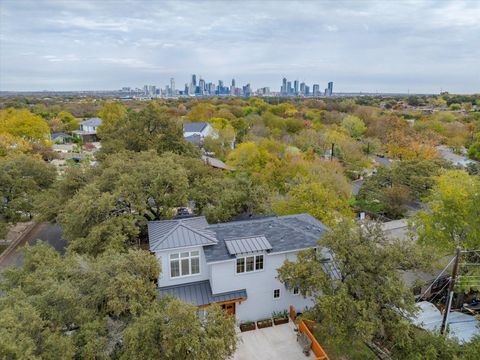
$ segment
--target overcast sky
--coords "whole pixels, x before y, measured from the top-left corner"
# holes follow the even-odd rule
[[[304,81],[308,84],[319,83],[323,89],[328,81],[334,81],[336,91],[361,91],[438,93],[441,89],[459,93],[480,92],[480,1],[295,1],[174,1],[83,1],[0,0],[0,90],[55,90],[116,89],[124,86],[141,87],[146,83],[164,87],[172,76],[180,89],[193,73],[199,74],[208,82],[224,79],[228,85],[234,76],[238,86],[250,82],[254,88],[266,86],[278,92],[282,77]]]

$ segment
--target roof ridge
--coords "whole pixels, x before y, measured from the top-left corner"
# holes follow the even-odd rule
[[[244,236],[236,237],[228,237],[224,238],[224,241],[230,241],[246,239],[253,238],[262,237],[266,238],[265,234],[263,234],[259,235]]]
[[[214,238],[213,237],[203,233],[197,229],[193,227],[187,225],[181,222],[180,222],[176,228],[179,226],[182,226],[195,233],[206,238],[211,239],[214,244],[218,243],[218,239]]]
[[[177,223],[177,224],[170,229],[161,239],[161,241],[157,242],[157,243],[153,249],[150,250],[153,250],[157,249],[158,246],[163,243],[168,236],[175,230],[178,228],[179,224],[178,220]]]

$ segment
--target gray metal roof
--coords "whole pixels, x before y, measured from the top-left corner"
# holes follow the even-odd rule
[[[95,126],[100,126],[102,123],[102,119],[95,117],[96,118],[91,118],[87,119],[84,121],[80,122],[80,124],[78,125]]]
[[[243,299],[247,299],[247,294],[246,289],[239,290],[216,294],[212,294],[211,286],[209,280],[201,281],[177,285],[158,288],[160,296],[173,296],[185,302],[198,306],[207,305],[219,302],[229,301]]]
[[[209,124],[210,123],[204,122],[194,122],[192,123],[185,123],[184,126],[184,132],[200,132],[204,130]]]
[[[271,245],[265,237],[266,236],[260,235],[262,236],[257,236],[241,238],[231,239],[225,239],[225,244],[228,250],[231,255],[239,254],[243,254],[273,249]]]
[[[329,230],[320,221],[308,214],[300,214],[296,215],[276,216],[244,221],[235,221],[227,223],[209,225],[204,217],[185,218],[185,219],[149,222],[148,227],[150,250],[154,251],[191,246],[203,246],[206,262],[212,262],[232,259],[236,257],[229,250],[226,242],[236,239],[264,237],[270,246],[271,253],[304,249],[317,246],[317,241]],[[244,248],[254,248],[253,240],[241,243]]]
[[[207,229],[208,224],[205,217],[195,217],[193,218],[189,218],[173,220],[159,221],[148,222],[149,245],[151,251],[194,246],[212,245],[218,243],[215,237],[215,233]]]
[[[233,239],[231,238],[255,237],[262,233],[271,245],[271,253],[303,249],[317,246],[317,241],[329,230],[320,221],[308,214],[299,214],[297,215],[277,216],[253,220],[232,222],[220,224],[211,225],[207,228],[215,233],[218,243],[214,246],[210,246],[204,247],[204,252],[207,262],[212,262],[233,259],[235,256],[228,251],[226,241]]]

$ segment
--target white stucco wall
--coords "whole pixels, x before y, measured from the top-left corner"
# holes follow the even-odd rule
[[[175,249],[159,252],[155,254],[159,262],[161,268],[161,272],[158,283],[158,286],[161,287],[193,282],[198,281],[206,280],[210,278],[210,270],[207,265],[202,247],[188,247],[190,248]],[[196,275],[192,275],[183,277],[170,278],[170,269],[169,258],[170,254],[182,252],[187,251],[195,251],[198,250],[200,255],[200,273]]]
[[[291,252],[282,254],[264,254],[264,270],[255,272],[248,273],[236,274],[236,260],[211,264],[211,283],[213,294],[242,289],[246,289],[247,293],[248,299],[240,304],[236,303],[236,316],[238,321],[257,320],[270,317],[273,311],[279,311],[288,310],[290,305],[294,305],[297,311],[302,312],[305,308],[313,305],[313,301],[300,295],[295,295],[286,289],[284,285],[276,279],[277,273],[276,269],[280,267],[286,259],[295,260],[296,254]],[[280,289],[280,298],[274,300],[273,293],[275,289]]]

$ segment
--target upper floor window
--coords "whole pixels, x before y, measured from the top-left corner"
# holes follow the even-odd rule
[[[170,274],[172,278],[176,277],[180,277],[198,274],[200,273],[200,256],[199,251],[188,251],[186,252],[175,253],[170,255]]]
[[[273,291],[273,295],[274,299],[276,299],[280,298],[280,289],[276,289]]]
[[[299,293],[299,288],[295,286],[294,288],[293,286],[293,293],[294,295],[298,295]]]
[[[263,270],[264,266],[264,256],[262,255],[251,255],[253,256],[239,257],[237,258],[236,265],[236,273],[242,273]]]

